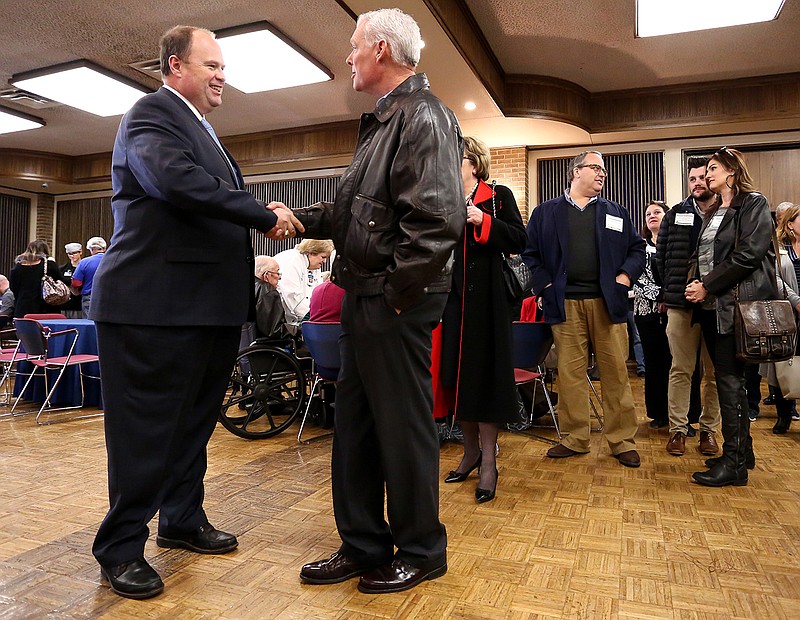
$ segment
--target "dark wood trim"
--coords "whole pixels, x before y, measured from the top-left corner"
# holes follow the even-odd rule
[[[591,132],[591,94],[580,86],[568,81],[544,76],[526,75],[508,75],[506,79],[506,105],[503,109],[504,115],[555,120],[570,123]]]
[[[501,109],[503,109],[506,97],[506,78],[504,70],[464,0],[423,0],[461,55]]]

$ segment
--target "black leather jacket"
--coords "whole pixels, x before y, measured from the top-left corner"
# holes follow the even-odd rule
[[[357,146],[352,162],[339,181],[334,204],[321,203],[293,211],[306,228],[305,237],[332,238],[337,252],[331,279],[351,294],[364,296],[384,294],[388,305],[403,310],[419,303],[427,292],[448,292],[450,287],[453,249],[465,226],[466,214],[461,176],[463,138],[455,115],[430,92],[425,74],[417,74],[406,80],[380,101],[373,112],[362,115]]]
[[[716,306],[718,334],[733,334],[734,288],[738,285],[739,300],[752,300],[775,299],[778,292],[775,288],[775,256],[772,244],[773,224],[768,203],[765,197],[758,193],[742,193],[734,197],[718,228],[714,241],[714,269],[701,279],[706,289],[717,298]]]

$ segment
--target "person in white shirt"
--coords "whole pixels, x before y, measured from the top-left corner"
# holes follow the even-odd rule
[[[299,325],[309,313],[311,293],[316,286],[323,282],[324,276],[321,270],[321,266],[331,255],[333,251],[333,242],[328,240],[305,239],[293,248],[279,253],[274,256],[280,267],[281,277],[277,287],[285,309],[287,323],[294,325]]]

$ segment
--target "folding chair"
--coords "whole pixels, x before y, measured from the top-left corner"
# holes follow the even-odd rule
[[[28,356],[20,350],[20,343],[13,328],[0,330],[0,367],[2,367],[2,378],[0,378],[0,389],[3,400],[1,404],[5,406],[11,405],[12,392],[8,387],[15,374],[15,367],[18,361],[25,360]],[[0,414],[0,418],[7,417],[13,414],[9,413]]]
[[[38,314],[32,313],[30,314],[26,314],[23,318],[27,319],[31,319],[39,321],[44,320],[58,320],[67,319],[66,315],[59,313],[46,313]]]
[[[534,383],[534,389],[531,405],[531,415],[525,424],[525,430],[528,435],[554,444],[559,443],[562,437],[554,408],[545,384],[544,361],[551,349],[553,342],[552,330],[549,324],[537,322],[517,322],[512,323],[513,359],[515,382],[517,386],[532,382]],[[559,442],[537,434],[527,432],[528,428],[534,427],[533,420],[533,408],[538,384],[542,388]]]
[[[341,323],[326,323],[307,321],[302,324],[303,338],[313,360],[313,368],[314,380],[309,394],[309,398],[297,437],[298,443],[306,443],[332,435],[334,433],[328,433],[303,441],[301,437],[308,418],[315,392],[323,382],[333,383],[337,381],[341,363],[338,340],[342,333]]]
[[[62,421],[96,417],[104,414],[97,413],[57,420],[42,421],[41,415],[45,411],[59,411],[82,408],[84,404],[84,379],[83,364],[99,362],[98,355],[80,354],[73,354],[80,332],[76,327],[55,332],[33,319],[18,318],[14,320],[17,335],[27,356],[25,361],[33,365],[30,373],[11,410],[12,415],[24,415],[14,413],[19,403],[36,374],[37,369],[41,369],[44,380],[46,396],[36,415],[36,424],[45,425]],[[50,406],[52,397],[67,368],[73,366],[78,366],[80,376],[81,404],[55,408]],[[49,345],[52,339],[60,337],[73,336],[66,356],[51,357],[49,353]],[[58,375],[52,386],[48,389],[48,370],[58,370]],[[99,376],[86,375],[87,377],[100,380]],[[29,414],[33,410],[24,412]]]
[[[587,369],[586,376],[590,391],[589,403],[594,416],[598,422],[599,428],[591,430],[604,431],[604,421],[595,403],[595,399],[602,411],[603,405],[602,400],[598,392],[593,383],[592,376],[589,370],[595,368],[596,364],[596,357],[592,351],[590,357],[589,369]],[[592,398],[593,395],[594,401]]]

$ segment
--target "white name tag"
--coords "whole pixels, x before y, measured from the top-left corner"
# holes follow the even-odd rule
[[[612,230],[619,232],[623,232],[623,219],[609,214],[606,214],[606,228]]]
[[[714,216],[709,224],[708,228],[711,230],[715,230],[718,229],[724,217],[724,214],[720,214]]]
[[[681,226],[692,226],[694,223],[694,214],[690,213],[681,213],[676,215],[675,220],[675,224]]]

